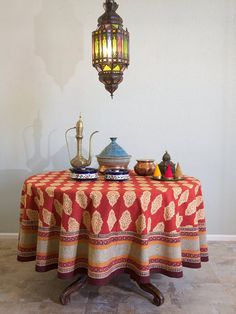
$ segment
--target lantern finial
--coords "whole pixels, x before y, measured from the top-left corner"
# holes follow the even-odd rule
[[[104,6],[105,11],[116,11],[118,8],[119,7],[117,3],[113,0],[106,0],[106,1],[103,6]]]

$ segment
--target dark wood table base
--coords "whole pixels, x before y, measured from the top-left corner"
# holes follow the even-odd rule
[[[80,277],[65,289],[60,296],[60,301],[62,305],[67,305],[70,301],[70,295],[75,292],[80,290],[87,282],[87,276],[80,276]]]
[[[60,301],[62,305],[67,305],[70,301],[70,295],[75,292],[80,290],[87,282],[87,276],[86,275],[82,276],[81,276],[64,290],[60,296]],[[146,292],[147,292],[153,295],[154,299],[153,300],[153,304],[157,306],[163,305],[164,301],[164,297],[160,290],[157,287],[150,283],[144,284],[137,283],[140,288]]]
[[[137,283],[140,288],[146,292],[147,292],[153,295],[154,296],[153,303],[154,305],[159,306],[163,304],[164,302],[164,297],[160,290],[154,285],[150,283],[145,284],[141,284]]]

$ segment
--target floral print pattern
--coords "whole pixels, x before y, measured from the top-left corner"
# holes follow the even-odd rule
[[[101,230],[103,223],[103,221],[101,215],[98,211],[95,211],[92,216],[91,225],[92,225],[92,229],[94,233],[95,234],[99,234],[99,233]]]
[[[141,206],[144,211],[146,211],[148,208],[149,202],[150,204],[151,196],[151,192],[149,191],[144,191],[140,199],[141,203]]]
[[[113,207],[117,202],[120,196],[120,193],[117,191],[111,190],[113,191],[109,191],[107,194],[107,198],[109,202],[110,206],[112,206]]]
[[[125,205],[127,208],[131,207],[134,203],[136,199],[136,193],[133,191],[126,191],[124,194],[123,198],[124,200]]]
[[[167,221],[172,219],[175,214],[175,204],[172,200],[166,208],[165,206],[164,213],[164,219]]]
[[[161,194],[157,196],[152,203],[151,208],[151,213],[152,215],[156,214],[159,209],[161,208],[162,204],[163,198],[162,194]]]
[[[87,208],[88,200],[86,195],[84,191],[78,190],[76,193],[76,201],[79,205],[81,208],[85,209]]]
[[[111,209],[109,214],[107,222],[109,229],[110,233],[111,232],[117,220],[115,213],[113,209]]]
[[[90,197],[92,200],[93,206],[96,208],[98,208],[101,202],[102,197],[102,193],[99,191],[93,191],[90,193]]]
[[[119,221],[120,227],[122,231],[126,231],[132,221],[130,213],[127,209],[126,211],[124,211]]]

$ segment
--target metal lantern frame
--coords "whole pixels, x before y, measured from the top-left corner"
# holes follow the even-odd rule
[[[100,81],[104,84],[106,89],[111,95],[113,98],[113,93],[117,90],[118,86],[123,80],[123,73],[129,64],[129,31],[123,29],[123,20],[116,12],[118,5],[114,0],[107,0],[104,4],[105,13],[98,19],[98,27],[92,34],[92,56],[93,66],[97,69]]]

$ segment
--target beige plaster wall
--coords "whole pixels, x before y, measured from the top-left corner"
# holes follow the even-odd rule
[[[38,172],[69,167],[64,138],[64,131],[75,124],[81,111],[83,113],[85,128],[85,154],[88,135],[94,130],[100,130],[94,141],[94,155],[100,152],[109,142],[109,136],[118,136],[118,142],[133,156],[132,167],[136,158],[149,157],[159,161],[167,148],[174,161],[180,161],[185,173],[198,177],[202,182],[208,222],[208,232],[216,234],[236,234],[235,170],[236,97],[236,0],[119,0],[119,12],[131,34],[131,64],[123,82],[112,101],[98,80],[97,74],[91,65],[91,32],[96,28],[98,16],[102,13],[102,0],[0,0],[0,176],[0,232],[18,232],[19,200],[23,180],[30,175]],[[93,166],[97,166],[94,158]]]

